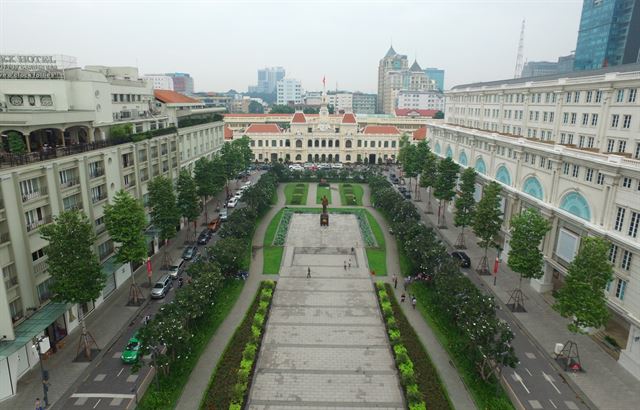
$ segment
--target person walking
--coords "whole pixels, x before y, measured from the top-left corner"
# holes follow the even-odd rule
[[[417,302],[416,297],[414,296],[412,296],[412,306],[414,310],[415,310]]]
[[[351,258],[349,258],[348,263],[348,268],[350,271],[351,267]]]
[[[398,278],[396,274],[393,274],[392,278],[394,285],[394,289],[397,289]]]
[[[348,262],[344,261],[344,269],[346,272],[347,268],[347,263]]]
[[[404,292],[401,294],[401,303],[404,303],[406,296]]]
[[[311,272],[310,267],[308,267],[307,274],[307,278],[310,278],[311,276]]]
[[[36,398],[35,403],[35,410],[44,410],[44,409],[39,398]]]

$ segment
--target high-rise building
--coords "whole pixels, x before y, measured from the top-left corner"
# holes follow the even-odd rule
[[[194,94],[194,83],[193,78],[187,73],[174,72],[176,73],[167,73],[166,75],[172,78],[173,82],[173,90],[177,92],[182,93],[189,95]]]
[[[378,71],[378,113],[393,114],[396,107],[397,93],[402,90],[413,90],[418,91],[435,89],[436,85],[435,81],[430,80],[427,75],[416,61],[409,68],[407,56],[398,54],[391,46],[384,58],[380,60]]]
[[[523,209],[532,207],[540,210],[552,227],[540,249],[544,255],[544,276],[531,281],[532,287],[544,293],[562,287],[569,266],[579,249],[582,238],[592,236],[605,237],[611,244],[609,259],[613,268],[613,277],[603,290],[612,319],[605,326],[620,348],[619,364],[640,379],[640,350],[637,345],[640,332],[640,296],[637,291],[640,281],[640,97],[640,64],[629,64],[592,71],[581,71],[540,78],[523,78],[455,86],[446,93],[447,103],[445,123],[428,125],[429,142],[434,153],[442,157],[449,157],[464,167],[474,167],[478,174],[476,191],[477,199],[481,196],[483,185],[493,180],[502,185],[503,235],[503,255],[508,254],[510,237],[508,221]]]
[[[145,74],[144,79],[150,82],[153,88],[153,89],[168,90],[173,90],[174,88],[173,84],[173,80],[170,76],[163,74]]]
[[[276,104],[281,105],[285,105],[290,103],[297,104],[302,104],[302,89],[301,82],[298,80],[290,78],[284,78],[277,82],[276,93],[277,93],[276,100]]]
[[[436,85],[436,89],[441,92],[444,91],[444,84],[445,70],[436,68],[429,67],[424,70],[429,79],[435,81]]]
[[[524,65],[521,75],[522,78],[530,77],[534,77],[546,75],[552,75],[558,72],[558,62],[542,61],[527,61]]]
[[[402,90],[398,92],[397,96],[396,109],[432,110],[444,111],[445,102],[445,98],[444,94],[436,90],[410,91],[412,90]]]
[[[257,86],[249,86],[248,90],[250,94],[251,93],[265,93],[270,94],[276,92],[277,83],[285,77],[286,73],[285,69],[282,67],[265,67],[267,68],[257,70],[258,76]]]
[[[358,92],[354,92],[352,99],[353,112],[356,114],[375,114],[376,110],[376,105],[377,95],[373,94]]]
[[[574,70],[587,70],[636,62],[640,62],[640,0],[584,0],[575,55]]]
[[[349,92],[334,92],[327,94],[327,103],[333,106],[336,113],[343,112],[352,112],[353,108],[353,94]]]

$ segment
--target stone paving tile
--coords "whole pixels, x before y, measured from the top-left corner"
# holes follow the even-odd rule
[[[287,238],[284,246],[303,247],[360,247],[363,243],[356,216],[351,214],[330,214],[330,222],[328,227],[319,227],[320,214],[295,214],[292,218],[289,226]]]
[[[372,289],[372,285],[370,281],[364,280],[325,280],[321,278],[315,278],[283,278],[279,281],[278,286],[279,290],[303,290],[326,291],[365,291],[370,292]]]
[[[381,326],[375,327],[357,327],[307,326],[271,325],[270,323],[266,330],[263,342],[275,344],[301,344],[324,345],[356,345],[360,346],[365,345],[383,345],[388,342],[386,334],[384,330]]]
[[[379,324],[380,320],[380,316],[377,307],[358,308],[360,307],[348,308],[316,307],[317,308],[301,307],[293,307],[273,306],[269,314],[270,322],[279,324],[286,323],[328,324],[346,325],[349,324]]]
[[[384,371],[395,372],[395,367],[390,350],[385,347],[379,348],[344,348],[340,349],[316,347],[317,348],[286,346],[273,346],[262,352],[261,365],[265,368],[272,370],[274,369],[287,370],[307,369],[312,371],[325,370],[363,372],[372,371]]]
[[[316,293],[312,291],[278,291],[275,292],[273,299],[273,305],[278,306],[307,306],[311,307],[316,306],[358,307],[377,307],[377,301],[373,292],[367,293],[338,293],[328,292]]]

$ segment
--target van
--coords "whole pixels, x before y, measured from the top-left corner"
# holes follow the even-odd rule
[[[164,298],[169,291],[172,286],[172,282],[171,275],[165,274],[155,283],[151,291],[151,298],[157,299]]]
[[[167,269],[168,274],[170,275],[172,279],[177,279],[182,273],[185,263],[184,259],[180,258],[176,258],[169,266]]]

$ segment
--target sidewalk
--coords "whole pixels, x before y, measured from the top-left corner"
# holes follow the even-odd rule
[[[522,330],[540,345],[541,350],[545,352],[551,357],[555,344],[573,340],[578,343],[582,364],[585,372],[580,373],[564,372],[565,377],[570,380],[600,409],[628,409],[637,408],[640,401],[640,382],[624,369],[610,356],[606,353],[589,336],[572,334],[567,329],[568,320],[563,318],[553,310],[547,299],[523,281],[522,290],[526,298],[524,303],[527,312],[514,314]],[[519,275],[510,270],[506,264],[506,254],[499,266],[496,286],[493,286],[493,276],[481,276],[486,288],[490,290],[504,303],[508,301],[512,290],[518,287]],[[413,202],[421,212],[422,218],[431,224],[442,239],[451,245],[455,243],[460,230],[453,225],[453,214],[446,210],[447,229],[436,229],[437,219],[436,214],[425,214],[427,193],[423,188],[421,194],[422,202]],[[485,252],[477,244],[477,240],[468,227],[465,231],[466,253],[471,259],[473,268]],[[488,261],[493,261],[496,256],[495,250],[489,250]],[[432,199],[432,209],[437,213],[437,203]]]
[[[99,306],[87,316],[86,321],[89,332],[93,335],[102,352],[106,351],[108,346],[113,343],[125,328],[133,322],[140,311],[145,308],[149,300],[149,291],[146,274],[146,263],[135,271],[136,282],[141,285],[143,295],[146,299],[144,304],[139,307],[126,306],[129,299],[130,279],[121,285]],[[76,327],[65,339],[65,347],[43,362],[44,368],[49,371],[50,379],[50,385],[48,395],[50,407],[65,395],[67,391],[79,383],[81,378],[102,359],[102,353],[91,362],[74,363],[80,337],[80,327]],[[43,394],[39,364],[26,373],[18,382],[16,395],[0,403],[0,410],[31,409],[37,397],[42,399]],[[164,252],[166,246],[169,254],[176,257],[180,255],[186,238],[187,230],[185,225],[171,241],[151,257],[153,280],[157,280],[162,274],[160,270]],[[216,200],[222,201],[223,195],[221,194],[208,202],[207,207],[209,218],[215,214]],[[203,230],[204,212],[199,220],[198,230]]]
[[[255,231],[252,244],[254,250],[249,272],[249,277],[245,283],[237,302],[211,339],[191,373],[176,406],[176,410],[190,410],[199,408],[201,400],[206,392],[210,379],[222,354],[253,300],[261,280],[278,280],[278,275],[262,275],[263,259],[263,241],[266,229],[274,215],[285,205],[284,184],[280,184],[277,191],[278,197],[277,203],[263,216]]]

